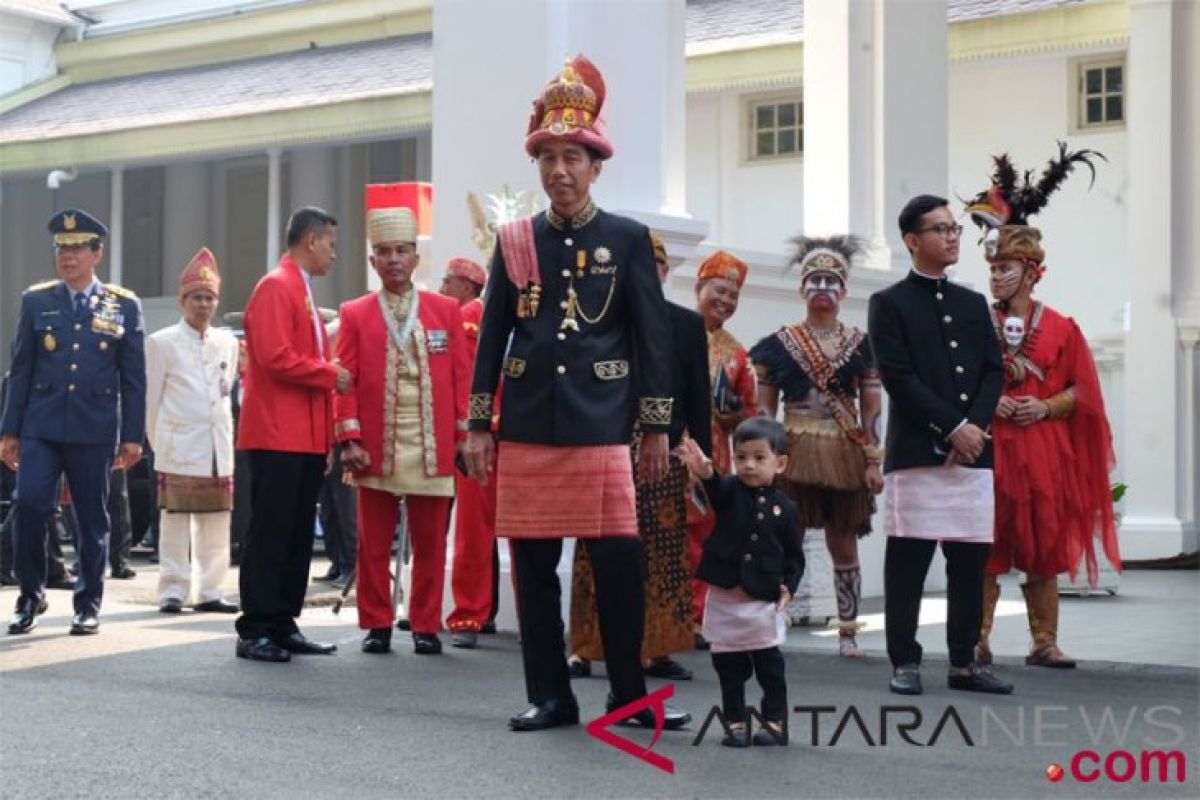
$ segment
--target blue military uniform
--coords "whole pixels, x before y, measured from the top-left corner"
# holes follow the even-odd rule
[[[21,592],[17,610],[31,602],[41,611],[46,578],[45,523],[56,507],[59,475],[66,474],[79,527],[79,574],[74,593],[75,616],[99,614],[110,525],[106,509],[111,467],[117,442],[141,443],[144,437],[145,389],[144,332],[140,302],[131,291],[96,280],[77,293],[60,279],[33,285],[23,293],[13,355],[8,396],[0,426],[0,435],[19,437],[21,446],[16,495],[15,565]],[[96,243],[107,231],[85,212],[71,210],[58,213],[49,224],[58,247]]]

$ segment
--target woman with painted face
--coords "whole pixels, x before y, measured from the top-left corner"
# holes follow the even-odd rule
[[[990,663],[989,637],[1000,592],[997,576],[1016,568],[1027,574],[1022,586],[1033,642],[1026,664],[1055,668],[1072,668],[1076,664],[1057,647],[1058,600],[1056,575],[1086,567],[1089,584],[1096,585],[1097,569],[1094,540],[1098,536],[1110,563],[1120,569],[1108,476],[1115,463],[1111,436],[1097,373],[1085,338],[1076,323],[1031,296],[1045,269],[1040,230],[1027,224],[1027,217],[1039,210],[1076,163],[1090,164],[1091,152],[1069,153],[1064,148],[1036,184],[1017,187],[1016,173],[1006,156],[996,157],[992,187],[975,198],[966,209],[985,231],[983,242],[990,269],[990,290],[994,299],[993,320],[1004,356],[1005,384],[993,423],[996,505],[995,539],[986,566],[983,618],[976,660]]]
[[[731,435],[740,422],[756,415],[758,410],[756,384],[746,348],[724,326],[737,310],[740,291],[746,281],[748,270],[745,262],[720,249],[708,257],[699,267],[695,289],[698,312],[703,319],[706,332],[712,403],[712,460],[714,469],[725,476],[732,472]],[[690,562],[693,569],[698,565],[703,543],[713,529],[714,517],[704,502],[688,501],[688,535]],[[693,612],[696,629],[695,643],[698,649],[707,649],[707,643],[700,633],[707,585],[698,579],[693,579]]]
[[[784,424],[789,438],[788,468],[781,476],[781,487],[797,506],[801,529],[823,528],[833,563],[838,610],[839,652],[843,657],[860,658],[864,656],[855,639],[861,584],[857,539],[870,533],[875,495],[882,490],[880,435],[881,385],[866,333],[838,321],[840,305],[846,295],[849,265],[862,252],[862,242],[852,235],[820,238],[797,237],[793,264],[799,268],[807,318],[760,340],[750,351],[758,379],[763,412],[774,419],[782,399]]]

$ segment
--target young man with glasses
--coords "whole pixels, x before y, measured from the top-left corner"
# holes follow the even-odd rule
[[[943,198],[923,194],[909,201],[899,216],[899,226],[914,267],[904,279],[872,296],[869,307],[869,333],[883,385],[890,397],[886,452],[884,525],[888,538],[885,556],[885,617],[888,653],[894,669],[890,689],[909,696],[923,693],[919,672],[922,650],[916,636],[925,578],[939,541],[947,562],[947,639],[950,662],[948,684],[951,689],[1006,694],[1013,690],[973,660],[982,614],[982,585],[994,527],[993,458],[989,430],[1002,387],[1003,366],[985,297],[947,280],[946,269],[958,261],[961,226],[956,223]]]

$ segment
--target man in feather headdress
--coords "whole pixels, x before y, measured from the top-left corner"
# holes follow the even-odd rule
[[[749,352],[758,377],[760,407],[773,419],[782,397],[790,450],[787,471],[780,477],[782,489],[798,506],[801,529],[823,528],[833,564],[838,611],[839,653],[846,658],[863,658],[855,637],[862,584],[857,539],[870,533],[875,495],[882,491],[880,432],[882,388],[867,334],[838,320],[840,305],[846,296],[850,263],[863,249],[862,241],[852,236],[817,238],[796,237],[794,262],[800,270],[800,292],[808,309],[806,319],[761,339]]]
[[[1000,591],[996,577],[1016,567],[1027,574],[1022,585],[1033,642],[1026,664],[1056,668],[1073,668],[1076,664],[1057,647],[1058,604],[1057,575],[1086,566],[1089,584],[1095,585],[1097,570],[1094,539],[1097,535],[1110,562],[1120,568],[1108,475],[1114,464],[1110,432],[1096,370],[1085,338],[1075,322],[1031,297],[1046,269],[1040,231],[1028,224],[1028,218],[1044,208],[1050,196],[1078,163],[1094,171],[1091,158],[1104,156],[1088,149],[1070,153],[1062,142],[1059,153],[1034,184],[1027,172],[1021,182],[1007,155],[996,156],[992,186],[972,200],[966,209],[985,232],[983,241],[989,266],[994,325],[1004,353],[1006,380],[994,420],[996,512],[995,540],[986,566],[983,617],[977,656],[983,664],[992,661],[988,640]]]

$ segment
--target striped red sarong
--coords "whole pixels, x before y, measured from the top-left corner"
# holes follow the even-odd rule
[[[607,536],[638,536],[636,501],[629,445],[556,446],[501,442],[498,447],[496,536],[514,539],[562,538],[597,538]]]

